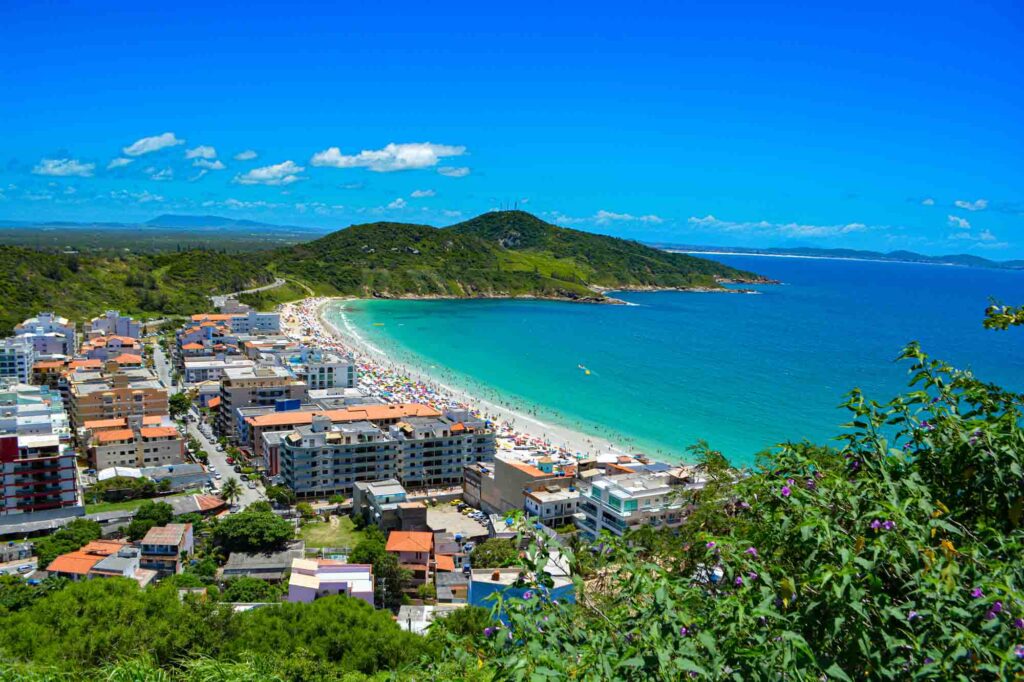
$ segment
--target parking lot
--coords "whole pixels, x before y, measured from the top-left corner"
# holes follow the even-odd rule
[[[427,512],[427,524],[435,532],[445,531],[456,535],[460,535],[465,539],[486,537],[488,533],[485,519],[483,523],[467,515],[460,513],[455,506],[447,504],[428,507]]]

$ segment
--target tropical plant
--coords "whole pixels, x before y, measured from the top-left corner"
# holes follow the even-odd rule
[[[240,498],[243,492],[240,482],[235,477],[230,477],[223,482],[220,492],[220,495],[227,503],[232,504],[238,499]]]

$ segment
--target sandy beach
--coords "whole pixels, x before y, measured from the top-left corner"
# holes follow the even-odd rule
[[[544,420],[507,404],[501,404],[499,399],[489,400],[430,372],[422,367],[394,361],[382,350],[365,341],[354,327],[348,324],[336,325],[324,315],[326,306],[350,299],[330,298],[310,298],[281,306],[283,330],[288,336],[317,345],[352,354],[359,365],[360,388],[391,402],[426,402],[439,409],[456,407],[465,408],[493,422],[499,437],[499,446],[503,448],[527,445],[559,455],[571,457],[609,453],[628,454],[627,450],[607,439],[584,433]]]

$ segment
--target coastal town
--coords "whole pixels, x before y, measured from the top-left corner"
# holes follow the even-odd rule
[[[0,345],[0,455],[4,504],[0,512],[0,573],[35,586],[55,578],[76,581],[120,577],[145,587],[171,581],[197,594],[215,593],[241,611],[343,594],[390,612],[401,628],[423,635],[435,618],[469,605],[491,609],[496,591],[508,600],[529,591],[515,559],[528,541],[523,529],[561,540],[623,535],[644,526],[671,530],[684,520],[680,491],[698,489],[704,481],[696,468],[660,462],[468,395],[394,363],[324,316],[333,299],[310,298],[261,311],[224,295],[185,319],[139,320],[112,310],[80,324],[48,310],[24,321]],[[575,593],[569,564],[553,551],[544,574],[559,597],[571,602]],[[386,562],[365,559],[372,544],[382,545]],[[255,539],[258,524],[274,529]]]

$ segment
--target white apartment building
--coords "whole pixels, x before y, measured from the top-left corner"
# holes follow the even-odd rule
[[[634,530],[644,525],[650,525],[656,528],[675,528],[682,522],[681,510],[684,504],[675,490],[670,484],[671,478],[668,473],[638,473],[614,476],[599,476],[589,481],[580,481],[578,507],[583,516],[577,518],[577,526],[586,536],[597,537],[603,530],[620,537],[628,530]]]
[[[31,341],[21,337],[9,337],[0,342],[0,382],[29,383],[31,376],[31,370],[36,361],[36,351]]]
[[[42,312],[34,317],[27,319],[15,327],[14,335],[31,343],[36,352],[37,356],[73,356],[76,350],[76,324],[65,318],[57,315],[52,312]]]
[[[356,384],[356,377],[355,364],[351,356],[347,357],[332,353],[317,350],[311,351],[305,364],[303,377],[311,390],[339,388],[354,388]]]
[[[82,334],[88,339],[97,336],[118,336],[139,339],[142,335],[142,326],[140,322],[129,316],[121,315],[117,310],[107,310],[103,316],[98,316],[85,323]]]
[[[251,369],[257,366],[255,362],[237,355],[231,356],[221,356],[212,357],[186,357],[183,361],[183,369],[182,376],[185,383],[190,385],[208,381],[219,381],[224,374],[225,369],[230,367],[234,368]]]
[[[574,523],[580,496],[579,489],[574,485],[565,486],[553,485],[547,485],[524,493],[524,509],[528,515],[535,517],[542,523],[550,528],[557,528]]]

